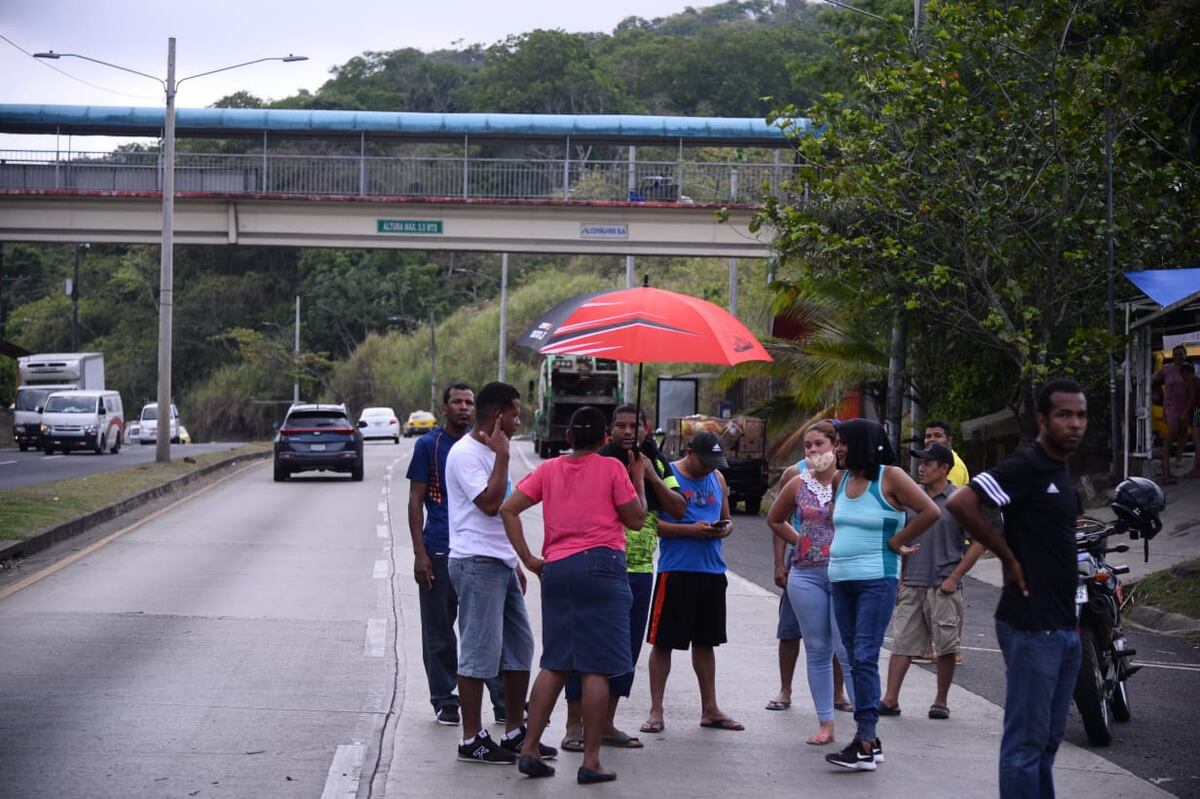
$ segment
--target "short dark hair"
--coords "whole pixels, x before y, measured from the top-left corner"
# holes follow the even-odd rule
[[[511,407],[514,402],[520,399],[520,393],[514,386],[501,382],[490,382],[481,388],[476,397],[476,404],[477,416],[481,419],[491,413],[506,410]]]
[[[941,429],[947,438],[948,439],[953,439],[953,431],[951,425],[947,421],[941,420],[931,420],[933,421],[927,421],[924,425],[925,430],[936,427]]]
[[[617,406],[613,411],[611,422],[615,424],[617,416],[623,414],[635,414],[639,422],[645,422],[647,418],[646,412],[633,403],[628,403]]]
[[[1084,393],[1080,384],[1072,378],[1066,377],[1051,378],[1044,384],[1039,393],[1037,400],[1037,410],[1039,414],[1049,415],[1053,409],[1053,403],[1052,398],[1055,393],[1080,394]]]
[[[444,389],[443,396],[443,404],[447,404],[449,401],[450,395],[452,391],[457,390],[473,391],[473,389],[467,384],[460,382],[448,386]]]
[[[604,440],[606,429],[606,422],[603,412],[594,406],[584,406],[574,411],[570,419],[569,428],[572,435],[572,444],[574,448],[583,449],[592,448]]]

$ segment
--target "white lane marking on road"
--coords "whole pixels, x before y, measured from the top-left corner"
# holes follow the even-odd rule
[[[321,799],[352,799],[357,795],[362,768],[366,753],[366,747],[360,744],[338,745],[329,768]]]
[[[377,506],[377,511],[386,514],[387,512],[387,502],[380,502]]]
[[[42,460],[54,459],[64,457],[63,455],[59,454],[55,455],[51,455],[43,456]]]
[[[389,577],[389,562],[386,560],[376,560],[374,565],[373,578],[378,579],[385,579]]]
[[[15,460],[11,460],[9,461],[0,461],[0,465],[9,465],[18,463],[19,462]]]
[[[387,619],[369,619],[367,625],[364,648],[364,656],[371,657],[383,657],[384,649],[386,639],[387,625]]]
[[[390,533],[388,525],[379,524],[381,525],[377,525],[377,537],[381,539],[386,539],[390,537]]]

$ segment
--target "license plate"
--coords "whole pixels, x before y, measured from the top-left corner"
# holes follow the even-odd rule
[[[309,446],[311,451],[325,451],[327,445],[323,444],[313,444]]]
[[[1088,599],[1086,585],[1078,585],[1076,590],[1075,599],[1075,604],[1086,604]]]

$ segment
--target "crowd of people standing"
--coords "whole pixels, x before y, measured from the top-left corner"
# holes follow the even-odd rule
[[[727,642],[724,540],[733,532],[720,437],[697,433],[673,463],[660,456],[639,408],[622,405],[609,420],[594,407],[577,410],[569,425],[570,453],[542,463],[513,487],[509,478],[509,443],[520,422],[520,395],[514,387],[492,382],[475,394],[462,383],[446,389],[442,425],[419,440],[409,470],[414,573],[420,595],[424,659],[436,721],[463,725],[458,759],[483,764],[515,764],[528,777],[551,777],[558,749],[541,743],[553,708],[565,688],[568,718],[561,748],[584,753],[578,783],[608,782],[617,777],[600,763],[601,745],[642,749],[643,742],[616,726],[617,704],[631,692],[643,635],[649,646],[649,713],[640,733],[665,731],[663,698],[675,650],[689,650],[699,692],[701,726],[730,732],[745,729],[717,703],[715,648]],[[776,542],[777,583],[785,589],[779,621],[781,691],[766,707],[775,711],[791,707],[790,671],[804,642],[807,679],[818,727],[805,741],[817,747],[835,743],[834,710],[852,711],[856,731],[845,747],[824,758],[836,768],[872,772],[884,759],[878,719],[900,713],[899,694],[910,662],[931,653],[937,668],[937,690],[927,713],[932,720],[950,718],[949,691],[960,652],[963,620],[962,579],[987,547],[1004,565],[1006,585],[997,615],[997,633],[1008,667],[1008,693],[1000,761],[1001,796],[1053,796],[1053,757],[1063,734],[1079,651],[1070,604],[1060,596],[1074,579],[1073,524],[1079,503],[1064,466],[1086,427],[1086,400],[1076,383],[1060,379],[1047,384],[1038,402],[1039,440],[972,481],[954,449],[950,424],[928,424],[915,481],[902,469],[880,424],[865,419],[816,421],[803,431],[804,458],[786,471],[766,520]],[[541,670],[529,691],[535,641],[524,601],[528,573],[541,579]],[[537,554],[525,536],[522,513],[541,505],[544,535]],[[482,726],[481,709],[485,687],[506,732],[496,742]],[[878,665],[888,625],[895,636],[884,688]],[[1030,651],[1054,665],[1052,678],[1028,670]],[[987,507],[1005,509],[1003,538],[984,515]],[[1061,561],[1066,546],[1072,546],[1069,573]]]

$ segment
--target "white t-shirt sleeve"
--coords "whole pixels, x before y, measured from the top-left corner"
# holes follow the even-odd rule
[[[488,458],[490,450],[480,451],[481,448],[473,447],[463,453],[466,457],[461,459],[457,473],[460,489],[467,500],[472,502],[486,490],[494,464],[494,458]]]

